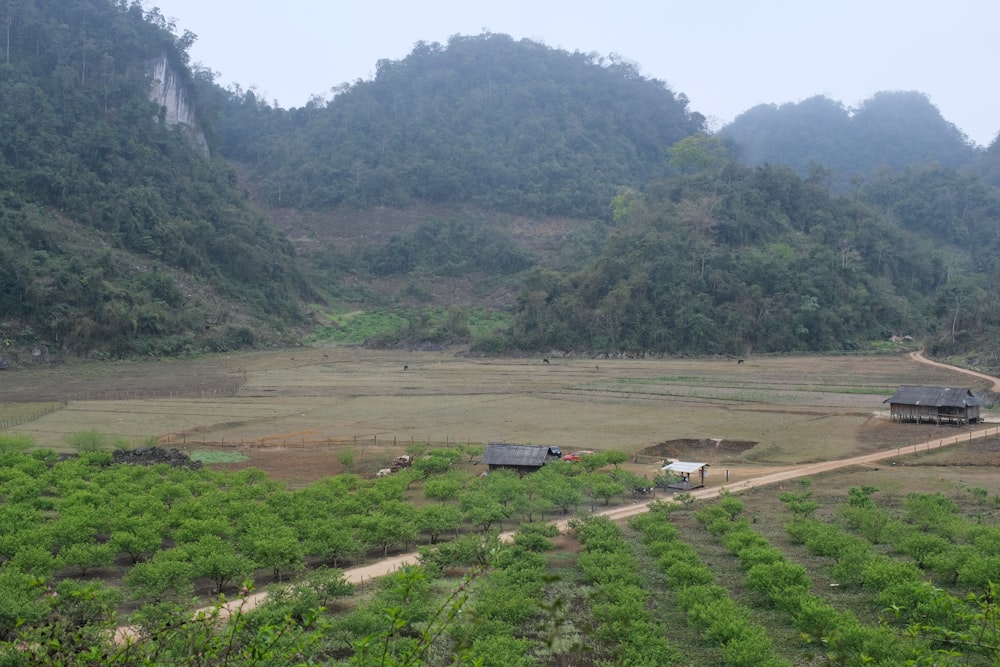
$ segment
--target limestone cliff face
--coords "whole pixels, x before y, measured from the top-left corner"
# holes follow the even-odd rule
[[[188,128],[194,141],[208,154],[208,145],[203,131],[196,117],[183,82],[177,75],[165,55],[150,62],[149,67],[151,82],[149,94],[150,101],[160,106],[163,111],[164,121],[169,125],[180,124]]]

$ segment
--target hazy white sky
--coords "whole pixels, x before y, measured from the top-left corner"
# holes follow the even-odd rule
[[[538,41],[555,48],[605,55],[615,52],[638,64],[643,75],[664,81],[676,93],[685,93],[692,109],[706,115],[716,128],[757,104],[796,102],[821,93],[852,108],[881,90],[917,90],[927,94],[944,116],[980,145],[990,144],[1000,127],[1000,48],[994,32],[1000,24],[1000,2],[993,0],[602,0],[291,0],[143,0],[147,8],[155,6],[182,31],[189,30],[199,36],[190,58],[220,74],[219,83],[255,87],[265,98],[286,108],[304,105],[313,94],[327,97],[334,85],[373,77],[377,60],[404,58],[418,41],[446,43],[449,35],[478,35],[485,30]]]

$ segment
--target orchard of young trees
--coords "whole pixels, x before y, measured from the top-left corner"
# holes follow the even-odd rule
[[[0,446],[0,665],[439,665],[530,666],[588,660],[601,664],[791,665],[807,659],[830,665],[994,665],[1000,641],[996,602],[997,501],[984,489],[968,488],[957,501],[936,492],[883,498],[876,487],[854,487],[842,502],[818,501],[809,479],[779,496],[788,515],[757,519],[754,500],[726,494],[710,504],[659,500],[623,527],[591,512],[611,499],[626,503],[639,480],[622,473],[615,456],[594,455],[588,467],[560,462],[523,477],[501,471],[477,478],[460,465],[467,454],[455,448],[430,450],[416,459],[440,459],[445,465],[417,465],[389,477],[367,480],[346,473],[292,491],[254,468],[231,474],[171,467],[114,465],[108,452],[90,451],[68,458],[32,448],[28,439],[3,435]],[[344,567],[416,547],[419,561],[360,588],[348,580]],[[549,521],[570,516],[569,535],[560,537]],[[255,580],[269,584],[267,598],[257,606]],[[499,531],[517,529],[511,542],[499,541]],[[814,577],[835,581],[837,587],[815,587]]]
[[[255,468],[227,474],[160,464],[150,466],[113,464],[111,452],[89,444],[94,438],[77,438],[79,455],[68,458],[33,448],[29,438],[0,435],[0,635],[7,648],[23,645],[39,649],[34,662],[1,664],[40,664],[96,650],[108,661],[124,655],[100,640],[110,624],[129,624],[143,638],[192,613],[195,600],[238,595],[247,582],[303,580],[324,605],[333,597],[351,592],[338,568],[409,549],[448,541],[445,554],[480,553],[472,559],[483,565],[489,559],[483,550],[498,532],[522,524],[566,516],[586,503],[605,505],[628,497],[650,482],[617,469],[613,455],[587,468],[561,462],[527,478],[503,470],[481,478],[455,464],[466,456],[465,448],[432,449],[417,458],[413,467],[384,478],[367,480],[347,473],[292,491]],[[189,632],[208,633],[210,624],[194,624]],[[52,648],[48,636],[58,632],[59,648]],[[172,637],[171,642],[196,641],[191,637]],[[256,614],[244,622],[256,623]]]

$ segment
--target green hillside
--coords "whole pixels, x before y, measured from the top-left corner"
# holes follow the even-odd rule
[[[418,43],[404,59],[378,61],[375,74],[299,109],[273,108],[249,89],[219,87],[210,69],[187,66],[192,34],[180,35],[159,13],[128,2],[26,0],[5,5],[0,91],[0,366],[77,356],[102,358],[173,354],[315,340],[343,325],[332,315],[371,310],[385,329],[365,332],[366,341],[397,345],[469,343],[481,351],[565,350],[586,353],[730,354],[864,348],[894,335],[910,335],[938,352],[990,356],[999,313],[992,289],[1000,230],[995,151],[975,148],[919,93],[880,93],[853,111],[822,97],[786,106],[753,108],[714,137],[684,96],[619,58],[571,52],[495,33],[452,37],[447,44]],[[359,340],[358,332],[339,333],[336,340]],[[496,322],[491,333],[471,320]]]
[[[374,78],[348,86],[326,105],[286,111],[271,109],[251,92],[233,95],[223,104],[224,123],[218,134],[222,153],[251,167],[256,189],[269,206],[320,209],[335,207],[406,206],[414,202],[471,203],[490,209],[536,215],[554,214],[586,218],[607,216],[609,200],[619,186],[636,187],[667,174],[666,151],[674,142],[704,129],[704,117],[687,109],[687,99],[670,91],[662,82],[642,77],[633,65],[617,60],[553,49],[529,40],[516,41],[506,35],[487,33],[476,36],[454,36],[446,45],[419,43],[404,60],[379,60]]]
[[[176,74],[182,88],[191,88],[185,53],[191,36],[176,37],[158,12],[144,15],[139,5],[99,0],[73,3],[27,0],[5,5],[4,60],[0,70],[0,335],[9,349],[44,348],[56,354],[111,355],[172,353],[272,339],[302,318],[297,300],[309,292],[290,246],[237,187],[234,172],[224,160],[208,156],[185,126],[167,122],[163,108],[149,101],[153,63],[162,62]]]

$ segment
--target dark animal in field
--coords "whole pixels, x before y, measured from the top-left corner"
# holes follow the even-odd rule
[[[738,359],[737,362],[739,364],[743,364],[745,360],[743,359]]]
[[[408,369],[408,365],[404,365],[403,368],[404,371],[407,371]]]
[[[550,363],[548,359],[547,358],[543,358],[543,364],[548,364]]]

